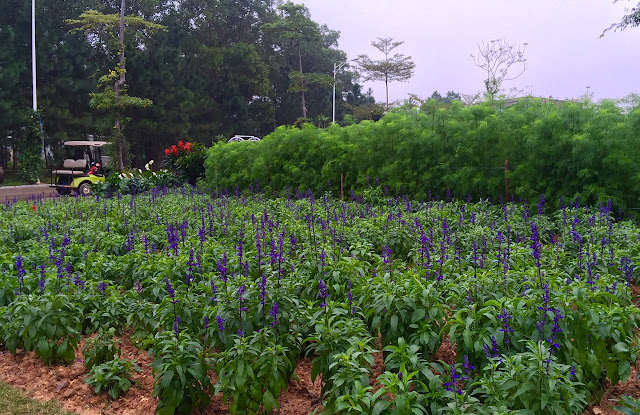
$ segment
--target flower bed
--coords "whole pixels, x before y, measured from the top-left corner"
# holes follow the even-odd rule
[[[313,357],[311,378],[320,381],[323,409],[328,413],[496,413],[507,409],[546,413],[574,413],[599,398],[604,382],[626,381],[636,360],[638,308],[633,304],[630,285],[636,283],[640,228],[628,221],[615,221],[609,208],[591,209],[568,207],[547,216],[542,204],[536,214],[516,204],[498,205],[435,201],[420,204],[405,198],[341,201],[326,194],[316,200],[311,193],[288,199],[268,199],[259,194],[205,195],[183,188],[107,198],[68,198],[31,204],[5,205],[0,214],[0,305],[1,345],[13,354],[32,350],[45,364],[62,365],[82,359],[77,345],[82,336],[113,329],[114,336],[126,331],[132,344],[152,356],[153,392],[159,412],[190,411],[209,404],[212,396],[221,396],[231,413],[275,411],[301,356]],[[454,345],[456,361],[439,361],[443,341]],[[382,352],[384,368],[374,375],[375,358]],[[105,357],[107,366],[123,370],[112,355]]]

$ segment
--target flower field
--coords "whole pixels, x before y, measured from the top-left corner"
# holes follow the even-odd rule
[[[3,205],[0,214],[0,348],[10,352],[31,351],[47,365],[65,365],[81,359],[87,371],[86,383],[115,401],[136,386],[137,363],[123,358],[114,337],[126,333],[132,344],[152,356],[153,391],[158,413],[188,413],[207,406],[212,396],[222,396],[231,413],[270,413],[278,410],[278,397],[284,393],[299,360],[306,356],[312,359],[311,377],[322,386],[321,409],[328,413],[353,414],[565,414],[582,412],[587,404],[598,400],[605,382],[627,381],[637,360],[636,331],[640,322],[640,312],[633,302],[631,287],[639,277],[636,265],[640,255],[640,228],[632,222],[615,218],[610,206],[595,208],[568,206],[546,213],[544,199],[532,209],[522,205],[443,201],[417,202],[404,198],[387,198],[374,187],[349,201],[308,193],[273,199],[260,194],[200,194],[189,187],[108,198],[70,198]],[[454,346],[456,361],[440,361],[436,356],[444,341]],[[382,352],[383,371],[373,376],[374,357]]]

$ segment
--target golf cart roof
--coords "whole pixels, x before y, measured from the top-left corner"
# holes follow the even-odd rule
[[[63,143],[66,146],[84,146],[97,147],[101,147],[108,144],[112,144],[110,142],[102,141],[67,141]]]

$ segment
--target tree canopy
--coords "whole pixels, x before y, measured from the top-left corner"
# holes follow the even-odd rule
[[[346,62],[346,54],[337,47],[339,33],[315,22],[304,7],[288,3],[278,10],[274,0],[229,0],[161,2],[156,0],[131,0],[126,2],[125,17],[130,26],[125,32],[127,94],[132,97],[144,97],[154,102],[152,106],[130,108],[123,118],[124,134],[136,150],[129,153],[131,164],[144,165],[149,159],[161,157],[161,150],[180,140],[190,140],[207,144],[236,134],[267,135],[279,125],[292,124],[302,115],[300,102],[303,90],[308,121],[332,116],[332,82],[328,83],[335,62]],[[97,94],[106,93],[107,84],[98,85],[101,77],[113,70],[118,59],[117,24],[121,1],[105,0],[49,1],[36,3],[38,100],[41,111],[46,144],[56,151],[64,140],[94,136],[111,137],[114,116],[91,107],[91,99],[98,106]],[[4,111],[0,123],[0,148],[13,147],[31,113],[30,22],[30,4],[14,0],[0,0],[3,12],[0,17],[0,110]],[[338,121],[358,106],[372,100],[357,82],[354,71],[344,70],[337,75],[336,115]],[[299,14],[310,37],[284,35],[266,28],[287,24],[287,10]],[[167,27],[151,36],[146,36],[146,29],[133,30],[136,19]],[[93,18],[92,33],[82,30],[69,32],[84,13],[86,24]],[[108,30],[101,30],[97,22],[109,15]],[[0,151],[0,163],[5,166],[9,158]]]
[[[627,14],[622,17],[619,23],[614,23],[608,28],[604,30],[600,37],[603,37],[606,32],[611,30],[616,31],[620,30],[624,30],[629,27],[633,28],[640,26],[640,1],[635,7],[626,9]],[[620,0],[614,0],[614,3],[616,3]]]
[[[126,109],[130,107],[146,107],[152,104],[151,100],[143,98],[129,96],[127,93],[126,76],[125,41],[125,26],[137,41],[138,45],[143,44],[140,35],[146,35],[161,30],[166,30],[166,27],[156,23],[147,21],[138,16],[125,16],[126,0],[121,0],[120,12],[116,14],[105,14],[92,10],[82,13],[78,19],[68,19],[67,23],[75,27],[70,31],[81,31],[85,33],[90,41],[102,45],[109,53],[117,52],[119,60],[115,70],[110,70],[108,74],[99,78],[98,86],[104,91],[90,94],[91,98],[90,105],[106,112],[114,117],[114,132],[113,136],[116,148],[117,169],[121,172],[124,168],[124,151],[125,143],[122,131],[121,121]]]
[[[484,82],[485,84],[486,93],[490,99],[493,99],[500,91],[504,82],[515,79],[522,75],[527,70],[527,60],[524,55],[526,50],[527,42],[520,46],[510,42],[504,38],[500,38],[486,42],[482,42],[477,45],[478,53],[470,55],[476,65],[485,72],[486,77]]]
[[[359,55],[357,62],[360,70],[363,72],[365,81],[373,80],[374,81],[384,81],[386,90],[386,106],[389,107],[388,90],[388,83],[396,81],[407,81],[413,76],[415,65],[410,56],[398,53],[390,56],[392,51],[403,44],[403,41],[396,41],[392,38],[380,38],[370,44],[384,54],[384,59],[378,60],[374,60],[365,54]]]

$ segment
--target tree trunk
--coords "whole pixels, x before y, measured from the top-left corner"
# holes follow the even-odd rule
[[[120,76],[114,85],[114,99],[116,103],[116,107],[119,100],[120,89],[124,86],[126,78],[125,73],[125,63],[124,40],[124,26],[125,0],[121,0],[119,33],[120,55]],[[117,164],[117,168],[120,172],[124,169],[123,148],[123,138],[120,121],[120,112],[117,108],[115,118],[114,129],[116,141]]]
[[[2,167],[6,168],[6,146],[5,142],[6,134],[1,134],[0,137],[0,167]]]
[[[11,146],[12,156],[13,170],[17,170],[17,154],[16,143],[19,139],[18,135],[21,133],[17,130],[14,130],[12,136],[12,142]]]
[[[301,76],[301,87],[302,105],[303,117],[306,118],[307,116],[307,111],[305,102],[304,85],[304,80],[303,73],[300,47],[300,43],[298,41],[298,51],[299,69]]]
[[[385,74],[385,79],[386,97],[386,109],[388,112],[389,108],[389,104],[388,89],[388,76],[389,75]]]

